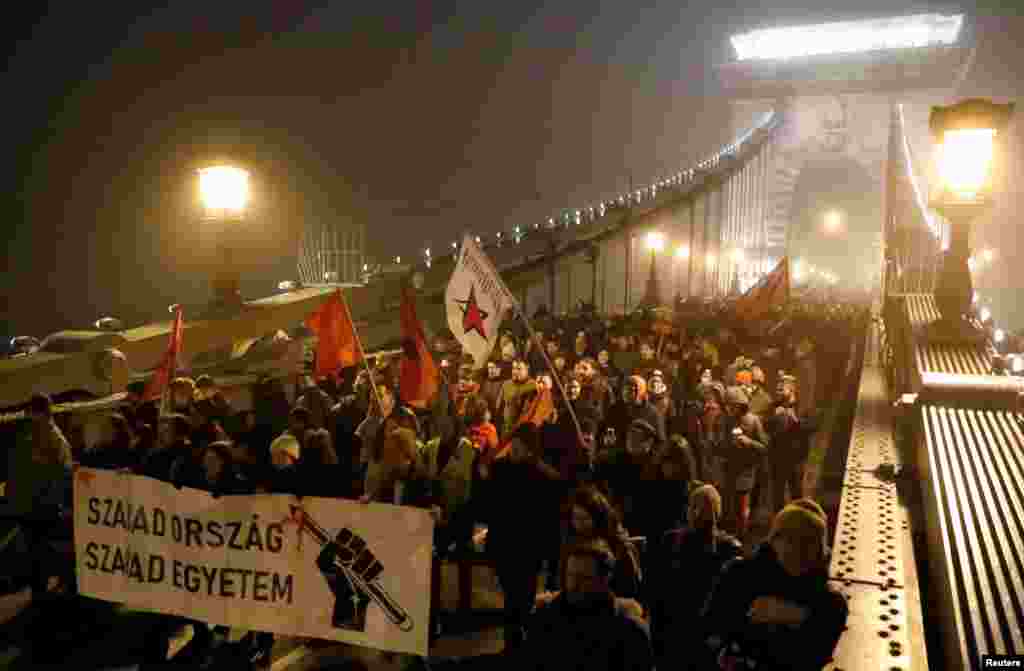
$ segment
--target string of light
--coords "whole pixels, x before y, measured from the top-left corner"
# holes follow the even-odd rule
[[[629,206],[642,204],[655,199],[659,191],[674,189],[692,184],[707,171],[717,168],[726,157],[736,155],[760,130],[772,130],[777,124],[780,117],[772,110],[762,115],[760,119],[735,140],[690,168],[652,182],[645,187],[624,193],[593,206],[563,210],[560,215],[548,217],[543,223],[535,222],[531,228],[515,225],[510,234],[504,231],[496,232],[494,242],[482,241],[478,235],[475,240],[484,247],[499,246],[509,239],[518,244],[529,237],[533,231],[552,230],[560,224],[565,228],[585,223],[594,223],[611,211]],[[427,247],[422,254],[422,263],[427,269],[441,256],[431,254],[431,247]],[[458,241],[452,241],[450,256],[454,258],[458,252]]]

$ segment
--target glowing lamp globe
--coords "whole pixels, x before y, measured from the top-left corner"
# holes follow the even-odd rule
[[[939,160],[939,174],[945,188],[957,199],[969,201],[977,199],[982,190],[990,183],[996,131],[992,129],[960,129],[944,131]]]
[[[690,251],[688,246],[683,245],[677,248],[675,254],[676,258],[680,260],[684,260],[688,259],[690,255]]]
[[[842,215],[837,211],[833,210],[826,213],[824,220],[824,227],[826,232],[830,234],[834,234],[840,231],[842,224]]]
[[[237,214],[243,212],[249,200],[249,175],[246,170],[232,166],[220,165],[206,168],[199,170],[199,180],[200,198],[204,208],[211,214],[225,212]]]
[[[994,332],[993,336],[995,344],[1001,344],[1005,339],[1005,330],[996,328]]]
[[[646,237],[646,245],[647,249],[653,252],[659,252],[663,250],[665,245],[665,240],[664,235],[659,232],[649,232]]]
[[[936,107],[932,109],[929,124],[933,139],[938,146],[937,167],[941,186],[937,204],[958,204],[983,203],[987,201],[992,188],[993,167],[998,151],[998,141],[1013,112],[1013,104],[999,105],[983,99],[970,99],[948,107]]]

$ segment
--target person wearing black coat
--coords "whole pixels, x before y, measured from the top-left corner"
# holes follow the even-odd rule
[[[633,376],[626,379],[623,386],[622,399],[610,406],[603,418],[599,439],[603,442],[609,429],[613,429],[615,436],[615,447],[621,448],[625,447],[626,436],[631,425],[635,420],[642,419],[651,424],[656,430],[659,444],[666,439],[666,429],[664,421],[652,404],[648,401],[646,381],[642,377]]]
[[[128,423],[122,415],[112,415],[110,419],[114,433],[112,440],[104,444],[83,451],[78,460],[80,465],[88,467],[107,469],[136,469],[141,462],[140,455],[135,449],[136,439]]]
[[[136,470],[138,474],[144,475],[173,484],[177,481],[180,467],[191,458],[192,444],[190,437],[192,429],[189,419],[180,413],[160,416],[157,432],[157,447],[146,454]]]
[[[691,481],[696,478],[696,464],[688,442],[681,436],[675,435],[656,452],[652,461],[642,473],[632,504],[633,509],[627,526],[632,536],[642,536],[646,538],[645,550],[653,550],[665,532],[682,525],[685,521]]]
[[[741,669],[755,668],[767,671],[818,671],[829,662],[845,626],[849,612],[845,599],[828,585],[828,567],[827,522],[818,508],[803,501],[788,505],[776,515],[768,541],[757,549],[750,560],[737,559],[725,566],[703,611],[702,623],[704,639],[720,665]]]
[[[738,540],[717,528],[722,510],[721,498],[713,486],[694,481],[685,514],[688,524],[668,531],[654,547],[647,564],[647,577],[644,587],[651,614],[652,645],[659,668],[697,671],[714,666],[708,655],[702,653],[704,648],[699,631],[699,615],[714,582],[725,564],[742,555],[742,546]]]
[[[485,494],[484,515],[488,524],[486,551],[495,562],[497,575],[505,596],[504,617],[506,650],[510,652],[520,647],[525,639],[525,626],[536,597],[538,576],[543,558],[549,547],[546,539],[557,535],[559,521],[557,501],[551,496],[537,495],[538,489],[545,490],[558,478],[558,472],[541,459],[535,426],[524,423],[513,434],[509,455],[494,462],[484,483]]]
[[[615,557],[607,543],[599,538],[569,547],[564,556],[561,581],[566,588],[554,600],[540,608],[530,623],[530,637],[510,668],[520,668],[538,671],[566,671],[570,669],[586,669],[590,671],[652,671],[654,666],[647,627],[611,589],[610,580],[615,568]]]
[[[178,414],[161,416],[158,430],[160,446],[148,455],[138,469],[138,473],[179,487],[203,488],[210,478],[204,471],[204,459],[201,451],[194,447],[189,438],[192,428],[186,416]],[[187,618],[168,616],[161,625],[147,633],[145,662],[165,663],[170,640],[178,628],[185,624],[191,624],[194,632],[193,637],[187,646],[175,658],[176,662],[180,661],[198,667],[210,659],[213,640],[212,632],[206,623]],[[216,452],[218,443],[210,447]]]

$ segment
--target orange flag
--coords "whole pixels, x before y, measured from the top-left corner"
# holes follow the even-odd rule
[[[400,315],[402,335],[403,357],[401,362],[400,383],[400,397],[407,404],[423,407],[434,397],[438,388],[438,370],[427,347],[421,324],[416,313],[414,300],[407,288],[403,288]]]
[[[355,331],[347,306],[339,289],[336,293],[332,294],[319,310],[306,318],[305,325],[318,336],[315,373],[315,377],[326,377],[342,368],[354,365],[360,360]]]
[[[529,422],[539,428],[554,414],[554,401],[551,389],[540,389],[522,413],[512,432],[519,427]],[[511,445],[511,434],[504,436],[495,459],[505,458],[509,454]]]
[[[176,371],[183,338],[183,325],[182,308],[178,306],[175,313],[175,317],[171,331],[168,346],[159,366],[143,391],[142,398],[143,402],[154,400],[162,397]]]
[[[532,423],[539,428],[547,419],[551,417],[554,411],[554,404],[552,391],[548,389],[542,389],[537,392],[534,398],[524,411],[518,421],[517,426],[527,423]]]
[[[788,257],[784,257],[774,269],[766,275],[745,293],[737,299],[734,308],[737,316],[746,320],[756,320],[770,311],[773,307],[784,304],[789,301],[790,289],[790,278]]]

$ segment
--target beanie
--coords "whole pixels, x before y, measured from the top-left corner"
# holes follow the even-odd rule
[[[826,556],[827,548],[827,526],[825,517],[819,506],[815,503],[802,500],[801,502],[788,504],[774,518],[770,535],[770,539],[780,535],[787,539],[806,547],[814,546],[820,549],[822,556]]]
[[[699,522],[709,523],[713,522],[717,523],[721,516],[722,508],[721,496],[713,485],[694,483],[698,485],[692,488],[689,495],[689,518],[690,525],[696,527]]]

